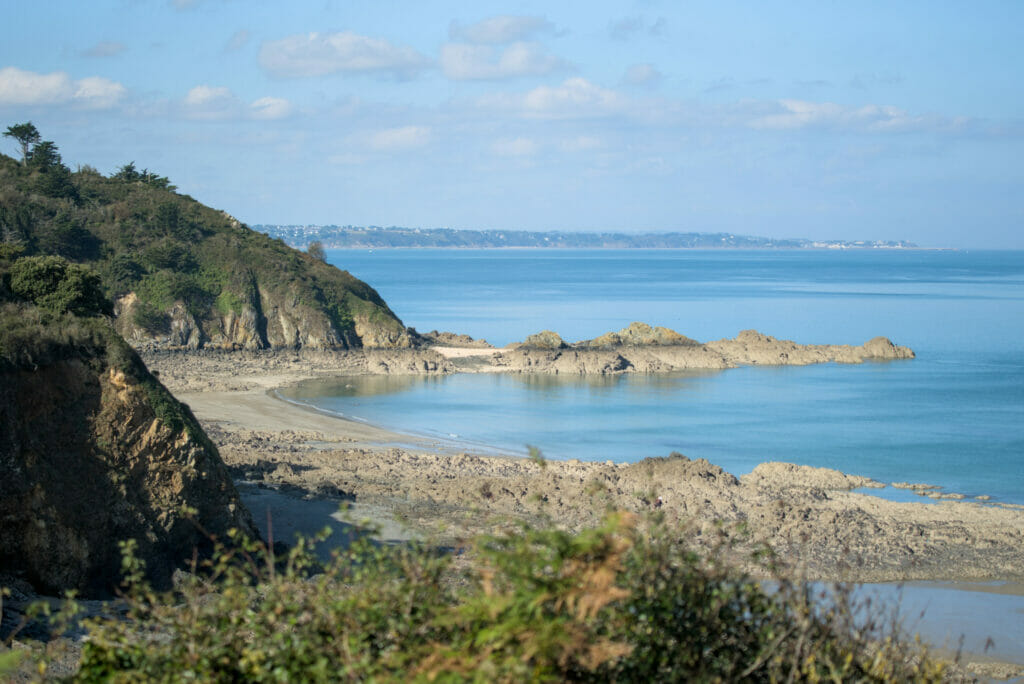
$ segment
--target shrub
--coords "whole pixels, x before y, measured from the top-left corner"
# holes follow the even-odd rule
[[[15,259],[21,256],[25,250],[24,246],[19,244],[0,242],[0,260],[7,261]]]
[[[147,266],[155,270],[162,269],[169,269],[184,272],[194,271],[198,265],[187,246],[174,240],[166,239],[149,246],[143,253],[143,259]]]
[[[229,290],[225,289],[218,295],[215,304],[217,311],[222,315],[227,315],[230,313],[241,314],[245,302],[238,296]]]
[[[131,290],[132,286],[138,282],[145,273],[144,268],[132,257],[124,253],[120,253],[113,256],[105,265],[104,274],[112,292],[120,294]]]
[[[112,306],[103,293],[99,276],[86,267],[70,263],[60,256],[39,256],[19,258],[10,268],[10,288],[14,295],[56,313],[68,312],[80,315],[111,315]]]
[[[74,260],[92,260],[97,259],[100,252],[101,243],[94,235],[65,213],[61,212],[52,220],[51,224],[47,229],[38,231],[37,246],[39,250],[45,253],[58,255]]]
[[[151,303],[146,301],[140,301],[135,308],[132,315],[132,322],[140,328],[152,334],[166,334],[170,329],[170,318],[167,313],[159,309]]]
[[[142,570],[127,548],[128,619],[89,621],[78,678],[85,681],[409,681],[773,681],[778,680],[937,681],[944,669],[892,631],[852,622],[848,605],[815,603],[801,587],[783,582],[772,591],[744,576],[701,560],[655,524],[644,526],[628,514],[611,514],[601,527],[574,534],[554,529],[520,526],[477,540],[462,558],[423,546],[380,547],[361,537],[324,567],[318,567],[302,541],[281,560],[263,545],[247,543],[238,551],[221,550],[202,575],[190,575],[175,594],[155,594],[141,582]]]
[[[140,281],[138,288],[138,294],[141,300],[163,311],[170,309],[178,301],[183,302],[190,313],[196,316],[201,316],[214,297],[193,275],[165,270],[161,270],[147,276]]]

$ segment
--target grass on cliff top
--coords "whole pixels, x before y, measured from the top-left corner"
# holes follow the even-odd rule
[[[870,622],[843,599],[822,603],[805,586],[783,582],[772,592],[743,574],[692,552],[684,539],[654,518],[641,521],[629,514],[612,513],[600,527],[573,534],[550,527],[516,526],[475,540],[461,555],[443,554],[424,546],[380,547],[362,538],[324,567],[317,565],[303,542],[281,560],[254,543],[234,552],[222,551],[202,574],[190,575],[174,594],[157,594],[142,584],[140,564],[127,554],[127,620],[90,620],[76,681],[315,681],[828,681],[939,681],[945,670],[916,644],[903,641],[891,622]]]

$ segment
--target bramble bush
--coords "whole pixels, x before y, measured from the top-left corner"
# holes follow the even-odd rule
[[[625,513],[612,513],[599,527],[578,533],[521,524],[476,540],[461,553],[443,553],[422,544],[382,546],[362,537],[323,566],[310,554],[313,542],[301,541],[281,559],[263,544],[236,539],[168,594],[155,593],[142,582],[143,569],[125,544],[127,619],[89,619],[77,681],[543,681],[939,681],[945,670],[914,643],[904,643],[891,623],[859,621],[845,596],[825,603],[812,597],[804,585],[780,582],[770,588],[690,550],[678,532]]]

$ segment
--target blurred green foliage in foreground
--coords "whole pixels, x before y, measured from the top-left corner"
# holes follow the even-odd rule
[[[82,681],[609,681],[940,681],[945,670],[915,643],[902,640],[893,621],[862,614],[843,592],[826,601],[811,595],[807,585],[783,581],[765,585],[688,549],[687,542],[655,519],[640,520],[630,514],[613,513],[599,527],[576,534],[517,523],[496,534],[479,538],[460,553],[442,553],[425,545],[379,546],[363,537],[323,567],[312,559],[310,542],[301,542],[279,559],[261,544],[250,543],[241,550],[224,551],[203,570],[189,575],[171,595],[152,592],[141,580],[142,571],[126,543],[127,618],[89,621],[77,680]]]

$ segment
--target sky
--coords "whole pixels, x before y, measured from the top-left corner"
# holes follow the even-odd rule
[[[885,1],[527,2],[172,0],[4,0],[0,69],[0,129],[28,120],[57,145],[69,167],[88,164],[109,175],[127,162],[168,177],[180,190],[249,224],[365,225],[513,230],[727,232],[780,238],[902,240],[938,247],[1024,249],[1024,2]],[[0,152],[17,157],[17,143],[3,137]]]

